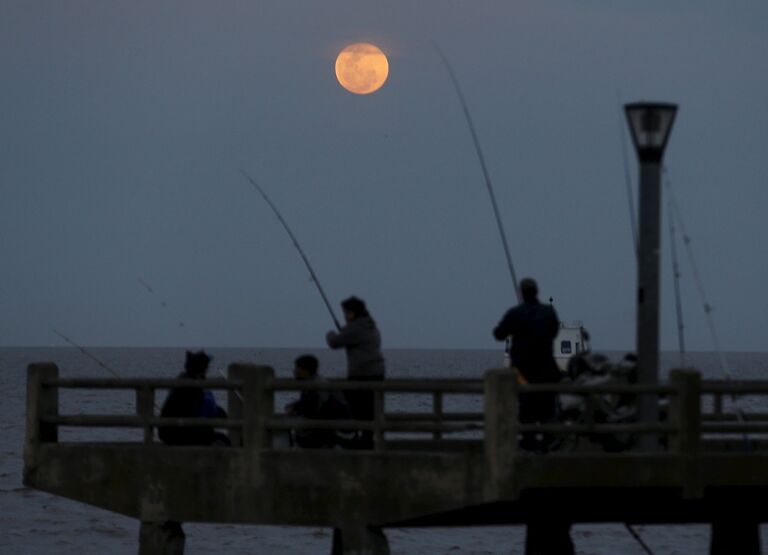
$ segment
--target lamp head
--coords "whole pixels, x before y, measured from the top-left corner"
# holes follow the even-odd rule
[[[677,104],[663,103],[636,102],[624,105],[625,112],[635,147],[639,158],[641,162],[661,162],[674,121],[677,110]]]

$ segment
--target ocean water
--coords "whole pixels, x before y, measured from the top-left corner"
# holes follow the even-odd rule
[[[1,348],[0,353],[0,434],[0,554],[91,554],[132,555],[138,552],[138,521],[72,501],[25,488],[22,484],[26,367],[30,362],[53,361],[59,366],[62,377],[104,377],[109,374],[75,348]],[[214,553],[276,555],[329,554],[331,545],[331,530],[323,528],[198,524],[185,524],[187,554],[196,555]],[[393,555],[445,554],[450,555],[494,555],[523,553],[524,530],[522,526],[493,527],[386,529]],[[481,377],[486,369],[500,366],[501,352],[486,350],[386,350],[389,377]],[[173,377],[182,369],[184,349],[96,348],[88,351],[124,377],[134,376]],[[306,351],[318,355],[324,376],[343,377],[343,354],[322,349],[208,349],[215,357],[209,376],[216,376],[234,361],[246,361],[273,366],[279,376],[289,376],[293,358]],[[622,524],[591,524],[574,526],[571,533],[579,555],[644,554],[643,550]],[[702,525],[635,527],[656,555],[707,553],[710,527]],[[133,407],[132,398],[89,394],[62,398],[62,411],[123,412]],[[734,379],[768,379],[768,353],[732,353],[727,356]],[[688,364],[700,369],[707,378],[722,378],[717,357],[711,353],[689,353]],[[662,354],[662,377],[680,362],[676,354]],[[763,552],[768,555],[768,529],[761,527]],[[606,353],[616,360],[623,353]],[[460,406],[466,410],[477,410],[477,406]],[[747,398],[748,404],[765,402]],[[275,406],[282,407],[283,398]]]

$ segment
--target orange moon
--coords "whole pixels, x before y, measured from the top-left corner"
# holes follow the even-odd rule
[[[350,92],[362,95],[373,93],[382,87],[388,78],[389,66],[387,58],[381,50],[373,44],[365,43],[356,43],[347,46],[340,52],[336,59],[335,68],[336,77],[341,86]]]

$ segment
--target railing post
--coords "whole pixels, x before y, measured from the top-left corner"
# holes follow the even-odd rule
[[[154,389],[148,386],[144,386],[136,389],[136,415],[143,419],[144,439],[144,443],[149,444],[153,443],[153,429],[148,420],[154,416]]]
[[[272,447],[272,434],[267,428],[268,421],[274,417],[274,394],[271,388],[271,384],[274,379],[274,371],[271,367],[242,363],[234,363],[228,367],[228,376],[231,381],[238,381],[243,383],[242,400],[237,396],[236,390],[230,390],[228,398],[229,417],[234,418],[241,418],[243,422],[243,428],[240,434],[230,432],[230,436],[233,446],[241,445],[246,448],[259,450]]]
[[[384,392],[380,390],[373,391],[374,397],[374,430],[373,434],[374,448],[375,451],[384,451],[384,432],[383,428],[385,423],[384,418]]]
[[[688,369],[675,369],[670,372],[670,383],[678,393],[671,397],[669,415],[670,423],[677,428],[678,433],[674,435],[671,444],[671,450],[679,454],[688,456],[698,454],[700,449],[701,411],[700,401],[701,393],[701,376],[696,370]]]
[[[677,430],[670,440],[670,450],[681,457],[681,479],[683,483],[683,496],[690,498],[700,497],[703,493],[700,481],[699,462],[698,458],[701,442],[701,378],[700,373],[692,369],[675,369],[670,372],[670,383],[676,391],[670,400],[668,417],[669,421]]]
[[[55,424],[41,422],[42,417],[58,415],[58,388],[52,387],[42,387],[44,381],[58,378],[59,372],[58,367],[52,363],[37,363],[28,365],[27,372],[27,397],[26,436],[24,452],[24,483],[29,484],[28,480],[32,479],[37,461],[37,449],[41,443],[58,442],[58,430]]]
[[[443,418],[443,395],[442,391],[437,391],[433,393],[433,422],[438,425],[442,424]],[[442,438],[442,433],[439,431],[435,431],[433,434],[433,439],[438,440]]]
[[[245,392],[245,385],[242,390],[231,389],[227,390],[227,414],[230,419],[243,421]],[[227,380],[231,382],[236,381],[242,381],[244,378],[240,375],[247,371],[240,369],[246,365],[236,364],[230,364],[228,368],[228,373]],[[228,436],[233,447],[241,447],[243,444],[243,428],[230,428],[228,431]]]
[[[487,474],[486,485],[486,495],[492,498],[515,498],[518,494],[513,480],[514,472],[514,463],[518,441],[518,390],[517,372],[509,369],[489,370],[485,376],[484,388],[485,404],[485,431],[484,444]]]

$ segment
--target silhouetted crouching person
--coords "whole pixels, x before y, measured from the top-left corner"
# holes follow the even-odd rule
[[[203,389],[202,383],[200,387],[178,388],[172,389],[165,401],[161,411],[161,417],[184,418],[226,418],[226,413],[216,402],[212,392]],[[230,445],[229,437],[208,426],[185,427],[173,426],[163,426],[158,429],[158,433],[161,440],[168,445]],[[204,380],[212,358],[203,351],[194,353],[186,351],[185,370],[177,378],[182,379]]]
[[[520,283],[520,293],[524,301],[508,311],[493,331],[494,337],[500,341],[512,336],[511,359],[513,367],[517,368],[524,381],[531,384],[559,382],[562,377],[553,355],[553,343],[559,329],[559,320],[553,307],[541,304],[538,299],[538,286],[532,278],[525,278]],[[570,523],[543,517],[532,517],[527,526],[525,555],[574,555],[574,548],[569,534]],[[557,417],[557,399],[554,393],[523,394],[519,398],[519,422],[524,423],[549,422]],[[525,450],[538,451],[546,450],[548,439],[538,440],[535,434],[523,434],[521,446]]]
[[[381,338],[375,322],[370,315],[363,300],[353,296],[341,302],[346,324],[339,332],[330,331],[325,335],[328,346],[333,349],[345,348],[347,358],[347,379],[353,381],[382,381],[385,376],[385,361],[381,351]],[[351,410],[353,419],[360,420],[374,420],[374,394],[370,391],[346,391],[345,396]],[[364,449],[373,449],[373,432],[362,432],[357,447]]]
[[[351,411],[344,397],[337,392],[317,390],[302,391],[298,400],[288,404],[286,408],[286,414],[307,419],[340,420],[351,418]],[[293,431],[293,437],[296,445],[303,448],[332,448],[339,444],[341,439],[336,430],[328,429],[301,429]],[[326,382],[318,373],[319,363],[316,357],[312,355],[302,355],[294,361],[294,376],[296,380],[319,382]]]

